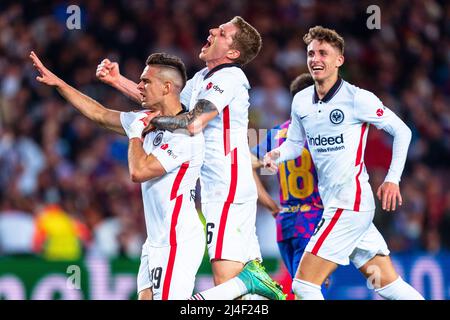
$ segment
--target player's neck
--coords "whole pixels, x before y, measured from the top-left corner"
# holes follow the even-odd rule
[[[182,111],[184,110],[182,106],[180,101],[176,101],[174,102],[168,103],[162,110],[161,115],[164,116],[174,116],[178,114]]]
[[[208,61],[207,60],[206,65],[209,71],[216,67],[220,65],[228,63],[232,63],[233,61],[225,57],[223,58]]]
[[[336,74],[325,79],[321,81],[316,81],[315,84],[316,89],[319,99],[323,99],[336,82],[338,79],[338,75],[336,72]]]

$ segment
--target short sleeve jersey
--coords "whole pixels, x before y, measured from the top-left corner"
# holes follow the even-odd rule
[[[195,190],[196,182],[199,177],[204,155],[204,143],[202,134],[191,136],[181,133],[156,130],[145,135],[143,145],[145,152],[156,157],[166,171],[164,175],[141,183],[143,201],[148,242],[152,246],[157,247],[172,246],[197,234],[195,230],[203,228],[195,206]],[[136,117],[135,112],[124,112],[120,114],[122,125],[130,122],[129,117]]]
[[[257,199],[256,186],[252,174],[251,161],[247,135],[248,123],[249,93],[250,85],[243,71],[236,64],[223,64],[209,71],[205,68],[197,73],[188,82],[181,95],[182,102],[192,110],[197,102],[202,99],[207,100],[214,104],[220,114],[210,121],[203,131],[205,140],[205,158],[201,173],[201,192],[202,202],[221,202],[240,203]]]

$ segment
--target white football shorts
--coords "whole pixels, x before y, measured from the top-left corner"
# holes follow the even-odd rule
[[[177,244],[177,246],[153,247],[146,242],[142,248],[141,261],[137,279],[137,287],[138,293],[147,288],[152,288],[153,296],[153,300],[185,300],[192,296],[195,283],[195,277],[200,266],[203,258],[205,247],[205,234],[201,228],[195,236],[188,240]]]
[[[325,259],[340,265],[348,265],[350,261],[359,269],[362,266],[376,255],[389,255],[390,252],[384,239],[373,223],[374,210],[357,212],[355,211],[332,208],[325,208],[322,219],[317,226],[314,234],[311,238],[305,250],[306,251]]]
[[[256,233],[256,200],[242,203],[212,202],[202,203],[202,211],[206,220],[206,236],[208,252],[210,260],[217,259],[236,261],[244,263],[255,259],[262,261],[258,239]]]

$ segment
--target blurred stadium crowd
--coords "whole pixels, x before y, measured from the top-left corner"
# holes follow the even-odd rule
[[[272,1],[198,0],[72,1],[2,1],[0,5],[0,255],[39,253],[50,259],[75,259],[84,254],[138,258],[145,235],[140,187],[129,180],[126,155],[128,139],[99,128],[65,103],[55,91],[37,84],[28,55],[31,49],[36,51],[51,70],[72,85],[111,108],[125,110],[140,108],[95,78],[96,65],[105,57],[120,63],[122,74],[138,82],[146,57],[153,52],[168,52],[182,57],[188,69],[188,77],[204,66],[197,56],[208,35],[208,30],[239,14],[250,21],[263,35],[263,48],[259,56],[245,68],[251,84],[251,128],[270,128],[286,120],[290,113],[289,83],[298,74],[307,71],[305,47],[301,38],[310,26],[321,25],[336,29],[346,40],[345,62],[341,76],[350,82],[375,93],[406,122],[414,133],[401,186],[404,205],[394,213],[377,212],[375,221],[393,252],[423,250],[432,253],[450,249],[450,137],[450,3],[443,0],[401,0],[375,1],[381,7],[381,30],[368,30],[366,9],[373,1],[276,0]],[[383,132],[372,127],[365,156],[374,191],[382,181],[389,165],[392,140]],[[71,4],[79,4],[81,8],[81,30],[68,30],[66,7]],[[273,195],[277,196],[277,184],[270,184]]]

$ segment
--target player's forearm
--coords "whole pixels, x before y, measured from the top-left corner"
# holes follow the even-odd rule
[[[174,132],[175,130],[182,129],[187,130],[189,125],[193,120],[192,116],[188,113],[176,116],[160,116],[156,117],[151,120],[151,124],[158,129],[163,130],[167,130],[171,132]],[[189,134],[193,134],[190,131]]]
[[[276,213],[278,210],[278,206],[276,202],[274,201],[265,188],[256,172],[256,170],[253,170],[253,175],[257,189],[258,199],[262,205],[272,212],[272,213]]]
[[[401,178],[402,173],[404,168],[407,156],[408,150],[412,135],[411,131],[403,121],[396,116],[392,121],[383,128],[384,130],[393,136],[393,145],[392,158],[389,170],[387,175],[385,179],[386,182],[392,182],[398,184]]]
[[[195,106],[190,112],[175,116],[164,116],[156,117],[151,120],[151,124],[158,129],[163,130],[167,130],[173,132],[180,129],[185,130],[191,135],[201,132],[208,122],[218,114],[217,108],[212,103],[207,100],[199,100]]]
[[[295,159],[301,155],[304,145],[304,141],[302,140],[293,140],[289,138],[281,145],[281,146],[273,150],[278,150],[280,157],[276,160],[276,164],[280,164],[282,162]]]
[[[264,166],[263,165],[261,161],[253,154],[251,152],[251,158],[252,168],[255,170],[260,168]]]
[[[161,176],[164,172],[162,172],[158,166],[154,165],[154,161],[158,161],[151,155],[148,155],[143,148],[143,142],[138,138],[133,138],[129,140],[128,156],[128,160],[130,177],[133,182],[144,182],[153,178]]]
[[[136,102],[140,104],[141,102],[141,98],[140,93],[138,89],[138,84],[128,79],[121,75],[120,76],[119,81],[113,84],[112,86],[131,99]]]
[[[61,80],[60,84],[56,86],[58,92],[81,113],[91,120],[104,127],[124,135],[125,133],[120,123],[120,112],[106,108],[93,99],[77,90]]]

